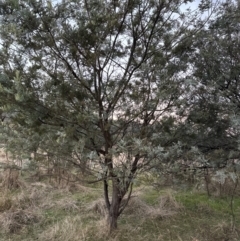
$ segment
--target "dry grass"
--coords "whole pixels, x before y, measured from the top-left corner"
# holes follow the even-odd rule
[[[4,163],[8,162],[6,152],[3,148],[0,148],[0,163]]]
[[[18,188],[23,187],[25,186],[25,182],[20,178],[20,171],[18,169],[12,168],[8,168],[4,170],[1,177],[1,187],[7,189],[14,189]]]
[[[59,222],[57,222],[52,225],[39,235],[39,240],[50,241],[55,240],[60,241],[58,240],[71,241],[87,240],[85,234],[86,236],[86,228],[84,228],[82,224],[82,220],[80,216],[72,217],[73,216],[68,216]]]
[[[12,195],[7,191],[3,192],[4,195],[0,202],[1,202],[0,223],[1,230],[5,233],[16,233],[21,231],[28,226],[38,222],[42,219],[41,210],[36,204],[39,202],[39,197],[34,196],[34,190],[31,189],[31,191],[26,189],[27,190],[22,190],[18,194]]]
[[[127,215],[132,215],[141,217],[152,218],[162,218],[172,216],[176,214],[179,209],[179,208],[176,207],[178,206],[175,201],[171,207],[171,203],[167,203],[167,197],[164,197],[159,199],[159,201],[156,205],[152,206],[149,205],[139,198],[135,198],[130,201],[129,204],[124,213]]]
[[[92,211],[99,214],[104,217],[107,215],[107,211],[104,199],[103,198],[99,198],[99,199],[93,201],[86,205],[86,211]]]
[[[222,184],[217,181],[213,180],[210,181],[208,185],[209,185],[209,189],[210,195],[215,196],[222,196],[220,197],[235,195],[240,195],[240,183],[237,183],[230,179],[231,178],[226,178],[225,180]]]
[[[28,227],[37,223],[45,222],[43,213],[47,210],[57,207],[58,210],[62,210],[66,212],[70,212],[79,211],[79,207],[77,206],[77,202],[67,195],[68,192],[65,190],[55,190],[49,185],[41,183],[36,183],[33,185],[29,185],[16,194],[11,194],[10,191],[3,191],[0,200],[0,227],[3,233],[19,233]],[[64,196],[58,200],[54,200],[54,196]]]
[[[69,188],[63,189],[58,189],[46,183],[39,182],[35,182],[15,191],[4,191],[0,197],[0,240],[23,241],[32,241],[36,240],[47,241],[53,240],[60,241],[126,241],[143,241],[147,240],[170,241],[220,241],[227,240],[235,241],[240,240],[239,232],[240,224],[239,216],[240,209],[235,208],[237,221],[234,229],[230,221],[229,208],[222,199],[213,199],[208,202],[208,197],[197,193],[193,194],[184,192],[178,193],[171,190],[158,191],[146,186],[137,188],[133,191],[133,196],[130,200],[128,205],[119,219],[119,229],[109,237],[106,222],[107,212],[104,201],[101,197],[102,191],[96,188],[91,188],[75,185],[75,191],[69,191]],[[240,198],[236,205],[240,203]]]
[[[34,212],[33,209],[29,208],[30,209],[22,210],[24,209],[14,210],[9,210],[3,213],[0,217],[0,224],[3,230],[7,233],[16,233],[25,228],[26,226],[31,225],[40,221],[41,217],[40,213],[39,213],[35,210]]]
[[[0,197],[0,213],[6,211],[10,209],[12,205],[12,201],[11,198],[8,197],[7,193],[2,193],[2,195]]]
[[[178,210],[180,210],[182,207],[176,200],[172,193],[170,191],[159,197],[156,205],[152,206],[143,201],[140,196],[135,196],[131,198],[124,212],[125,215],[131,215],[150,218],[155,218],[162,217],[160,218],[171,216],[176,214]],[[91,202],[86,206],[86,209],[89,213],[89,211],[94,212],[102,216],[102,217],[106,217],[107,215],[107,211],[105,203],[103,197],[98,199]]]

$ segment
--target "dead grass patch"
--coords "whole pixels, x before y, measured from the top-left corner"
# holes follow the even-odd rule
[[[169,191],[168,193],[161,195],[158,199],[155,205],[152,206],[148,204],[141,199],[137,196],[134,197],[130,200],[128,205],[124,213],[127,215],[129,214],[131,215],[135,215],[147,217],[157,218],[161,218],[175,215],[179,209],[182,209],[182,205],[179,204],[176,200],[174,196]]]
[[[27,188],[23,190],[19,193],[13,197],[13,208],[16,209],[25,209],[31,207],[29,206],[36,207],[41,207],[48,203],[48,200],[51,199],[51,193],[48,189],[44,188],[40,188],[28,186]]]
[[[102,198],[100,198],[96,200],[89,203],[86,208],[86,211],[92,211],[99,214],[104,217],[107,215],[107,210],[104,199]]]
[[[18,232],[26,226],[31,224],[39,222],[41,216],[34,210],[30,208],[27,210],[9,210],[0,215],[0,225],[5,232],[8,233],[16,233]]]
[[[79,207],[74,199],[66,194],[67,190],[55,190],[49,185],[42,183],[36,183],[29,185],[24,189],[23,189],[17,194],[11,195],[10,192],[5,192],[3,196],[0,199],[0,227],[3,233],[7,233],[12,234],[21,232],[29,226],[40,222],[43,218],[44,210],[57,209],[56,213],[57,212],[62,211],[70,212],[79,211]]]
[[[213,192],[213,195],[218,196],[225,196],[240,195],[240,185],[235,183],[232,179],[228,178],[226,178],[223,184],[221,184],[215,181],[212,181],[212,188],[215,189],[215,192]]]
[[[71,193],[67,191],[69,190],[55,189],[55,190],[49,185],[41,186],[39,185],[34,185],[34,187],[29,191],[29,195],[24,197],[24,193],[23,196],[23,201],[25,197],[32,205],[37,206],[41,209],[48,210],[53,208],[59,210],[61,210],[69,212],[76,212],[80,210],[79,203],[75,200],[72,198]],[[41,187],[37,189],[37,186]]]
[[[42,216],[40,210],[37,206],[39,196],[37,197],[31,196],[32,192],[28,192],[31,190],[21,190],[19,194],[12,195],[8,192],[3,193],[5,197],[1,199],[0,204],[1,208],[0,219],[0,227],[4,233],[17,233],[21,230],[30,225],[37,223],[41,220]]]
[[[154,218],[161,217],[166,217],[171,216],[176,214],[178,210],[183,208],[182,205],[177,202],[174,196],[171,192],[167,192],[167,193],[159,197],[156,204],[152,206],[143,201],[139,196],[134,195],[130,200],[124,212],[125,215],[133,215],[143,217],[150,217]],[[107,210],[104,199],[100,198],[96,200],[89,203],[86,208],[87,212],[94,212],[99,214],[103,217],[107,217]],[[124,199],[123,202],[125,201]]]
[[[238,241],[240,237],[238,230],[234,229],[231,224],[231,223],[224,221],[222,221],[217,224],[213,226],[211,236],[215,238],[213,239],[216,241],[229,240],[234,241]]]
[[[39,236],[39,240],[48,241],[52,240],[63,241],[70,241],[89,240],[93,241],[94,240],[113,240],[108,238],[107,219],[107,213],[105,208],[104,199],[97,199],[84,207],[83,212],[80,212],[76,215],[70,215],[59,220],[55,222],[45,230]],[[57,209],[60,210],[62,205],[64,205],[66,199],[62,199],[56,202]],[[73,210],[72,208],[76,207],[78,211],[82,211],[73,203],[69,203],[71,204],[71,210]]]
[[[80,216],[74,216],[76,217],[68,216],[62,220],[53,224],[47,229],[39,235],[39,240],[46,241],[51,241],[55,240],[60,241],[71,241],[88,240],[87,237],[88,229],[83,227],[83,223]]]
[[[70,197],[66,197],[64,198],[63,198],[59,200],[54,202],[54,206],[55,206],[59,209],[69,212],[73,212],[80,211],[80,209],[77,203],[78,202],[74,200]]]
[[[36,187],[31,186],[33,185],[29,185],[23,189],[18,193],[13,194],[9,191],[3,191],[3,196],[0,200],[0,211],[1,209],[0,218],[0,226],[1,230],[5,233],[17,233],[32,224],[37,223],[43,218],[41,213],[43,206],[48,205],[52,202],[51,199],[51,195],[48,189],[43,185]]]
[[[2,193],[2,196],[0,198],[0,213],[8,210],[12,207],[12,201],[10,197],[9,197],[7,193]]]
[[[12,168],[7,168],[3,171],[1,179],[2,181],[2,182],[1,186],[6,189],[10,189],[9,190],[18,188],[23,187],[25,187],[25,185],[24,181],[20,179],[20,171],[18,169]]]

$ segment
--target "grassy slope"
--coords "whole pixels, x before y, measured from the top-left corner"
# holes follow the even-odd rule
[[[233,223],[232,211],[230,207],[230,198],[209,198],[206,194],[198,192],[163,190],[156,190],[146,184],[135,188],[133,193],[133,197],[129,205],[119,220],[119,228],[117,232],[110,236],[106,236],[105,217],[104,203],[102,199],[102,191],[100,187],[93,188],[89,187],[77,186],[74,191],[53,188],[52,186],[42,183],[37,183],[33,184],[28,184],[21,190],[6,192],[1,191],[0,202],[0,240],[25,241],[39,240],[44,241],[50,240],[65,241],[74,241],[81,240],[98,241],[113,240],[118,241],[131,240],[142,241],[140,240],[187,241],[208,241],[240,240],[240,198],[234,198],[234,203],[235,227]]]

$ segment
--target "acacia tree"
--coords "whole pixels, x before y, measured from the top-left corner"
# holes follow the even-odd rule
[[[181,106],[181,80],[185,77],[178,74],[185,70],[186,64],[178,53],[184,53],[188,47],[183,40],[188,38],[188,29],[199,16],[197,11],[182,13],[179,8],[184,1],[178,0],[163,1],[139,0],[117,1],[78,0],[72,1],[43,2],[34,0],[12,1],[1,3],[1,50],[0,54],[1,76],[1,104],[4,116],[11,120],[11,130],[15,130],[15,140],[21,134],[25,136],[24,150],[38,152],[51,153],[78,167],[87,166],[96,177],[103,182],[105,202],[109,215],[108,219],[110,230],[117,228],[117,219],[124,209],[130,197],[133,180],[138,172],[150,167],[152,163],[164,160],[174,148],[170,149],[163,148],[168,142],[161,137],[164,131],[160,123],[167,120],[166,114],[176,109],[176,103]],[[3,121],[3,130],[9,131],[8,122]],[[202,3],[201,12],[208,7]],[[112,185],[112,192],[109,196],[109,184]],[[128,198],[123,199],[128,192]]]

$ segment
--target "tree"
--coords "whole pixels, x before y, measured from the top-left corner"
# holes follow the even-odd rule
[[[226,1],[219,6],[216,16],[211,22],[200,31],[197,34],[192,40],[192,45],[195,50],[189,56],[189,62],[191,62],[191,75],[190,77],[192,85],[193,93],[189,102],[190,109],[187,120],[188,124],[195,126],[195,132],[201,133],[200,138],[193,137],[196,146],[206,155],[210,155],[209,162],[211,165],[220,167],[225,165],[230,160],[239,159],[238,149],[239,135],[239,106],[240,101],[239,90],[239,67],[240,54],[239,49],[240,45],[239,38],[239,4],[234,1]]]
[[[80,168],[86,167],[103,183],[105,201],[109,216],[108,222],[111,231],[117,227],[117,219],[124,209],[130,197],[133,181],[138,172],[150,167],[156,162],[163,161],[168,155],[172,143],[162,139],[165,129],[161,123],[169,123],[167,113],[174,112],[177,105],[181,105],[182,81],[184,76],[179,75],[187,69],[186,62],[181,59],[179,52],[184,53],[188,47],[186,39],[192,34],[188,29],[192,26],[193,20],[199,16],[195,10],[193,15],[189,9],[185,15],[178,8],[187,1],[172,0],[168,1],[134,0],[123,1],[95,0],[86,1],[80,0],[70,1],[44,2],[32,0],[12,1],[3,2],[1,6],[1,50],[0,54],[1,76],[1,103],[3,114],[10,119],[10,129],[27,137],[24,151],[33,152],[50,153]],[[9,131],[9,123],[4,121],[2,131]],[[110,183],[112,192],[110,202],[109,187]],[[207,7],[201,6],[201,12]]]

